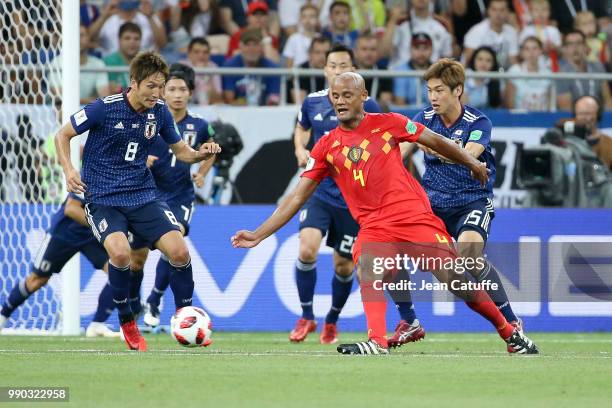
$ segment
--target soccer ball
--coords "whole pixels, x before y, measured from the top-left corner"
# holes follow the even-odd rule
[[[171,319],[170,325],[172,337],[180,344],[186,347],[194,347],[207,346],[211,344],[212,324],[211,320],[207,313],[202,309],[197,307],[188,306],[179,309]]]

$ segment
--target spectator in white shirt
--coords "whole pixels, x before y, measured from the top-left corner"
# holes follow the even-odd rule
[[[499,64],[502,68],[507,69],[518,61],[518,38],[516,30],[507,22],[509,15],[509,8],[506,0],[491,0],[487,9],[488,18],[472,27],[465,36],[464,41],[464,61],[470,61],[474,52],[474,50],[482,46],[489,46],[495,51]]]
[[[292,34],[288,39],[283,50],[283,55],[286,67],[297,67],[308,60],[308,52],[312,39],[317,35],[318,19],[318,9],[313,4],[305,4],[300,10],[300,27],[299,31]]]
[[[278,5],[278,12],[280,25],[286,38],[288,38],[294,33],[298,31],[298,26],[302,7],[307,4],[312,4],[317,6],[316,1],[308,0],[279,0]],[[317,17],[318,15],[318,7],[317,9]]]
[[[417,33],[427,33],[433,41],[433,52],[431,60],[436,61],[441,58],[452,56],[452,37],[444,25],[434,18],[431,11],[431,0],[412,0],[411,4],[412,8],[410,15],[410,21],[412,32]]]
[[[150,0],[110,0],[110,1],[100,16],[89,28],[89,33],[92,38],[99,39],[99,44],[104,56],[119,50],[118,36],[119,28],[126,22],[133,22],[141,28],[142,34],[142,50],[149,50],[151,49],[160,50],[167,44],[167,38],[165,30],[160,20],[155,14],[153,7]]]

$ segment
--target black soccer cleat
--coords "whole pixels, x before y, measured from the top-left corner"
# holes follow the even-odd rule
[[[539,350],[535,343],[529,339],[526,335],[517,329],[515,329],[513,333],[506,341],[508,348],[509,352],[519,354],[539,354]],[[509,350],[512,349],[512,351]]]
[[[337,347],[337,351],[342,354],[353,355],[389,355],[389,349],[381,346],[373,340],[367,340],[369,341],[347,344],[342,344]]]

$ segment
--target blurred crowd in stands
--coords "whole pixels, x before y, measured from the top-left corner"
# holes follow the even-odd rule
[[[333,43],[342,43],[354,49],[357,68],[403,71],[423,70],[441,57],[458,58],[471,71],[495,71],[517,73],[540,73],[561,72],[602,73],[611,71],[612,24],[608,24],[611,2],[600,0],[210,0],[80,0],[81,67],[93,68],[127,66],[139,50],[158,50],[170,63],[180,61],[195,67],[287,67],[324,68],[325,53]],[[608,110],[612,107],[609,82],[592,79],[558,81],[555,93],[549,79],[512,79],[504,80],[470,79],[466,85],[465,101],[478,108],[507,108],[531,111],[570,110],[574,100],[583,95],[596,96]],[[46,26],[56,24],[44,10],[49,1],[20,0],[26,7],[9,6],[17,0],[8,0],[5,5],[0,54],[6,64],[43,64],[60,61],[58,30],[41,38],[34,35]],[[199,75],[193,100],[195,104],[275,105],[280,103],[280,77]],[[369,79],[368,90],[384,105],[413,105],[426,102],[426,90],[418,78],[381,78]],[[32,74],[15,73],[0,85],[0,96],[6,102],[43,103],[44,92],[11,92],[20,86],[36,91],[43,88],[53,95],[60,94],[60,81],[57,75],[19,80],[19,76]],[[130,84],[126,73],[83,73],[80,94],[82,103],[126,88]],[[322,77],[301,77],[298,81],[288,80],[288,103],[299,103],[309,93],[326,87]]]

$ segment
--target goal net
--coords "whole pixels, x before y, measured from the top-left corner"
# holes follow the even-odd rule
[[[52,216],[58,209],[65,197],[62,172],[56,159],[53,137],[61,122],[61,99],[50,88],[50,78],[54,75],[61,78],[61,66],[55,61],[61,50],[62,19],[61,12],[62,0],[1,0],[0,5],[0,120],[0,301],[4,302],[12,288],[28,275],[40,249],[44,244],[45,230],[49,227]],[[3,333],[35,332],[46,333],[58,332],[61,325],[61,279],[54,275],[48,285],[35,293],[13,313]]]

